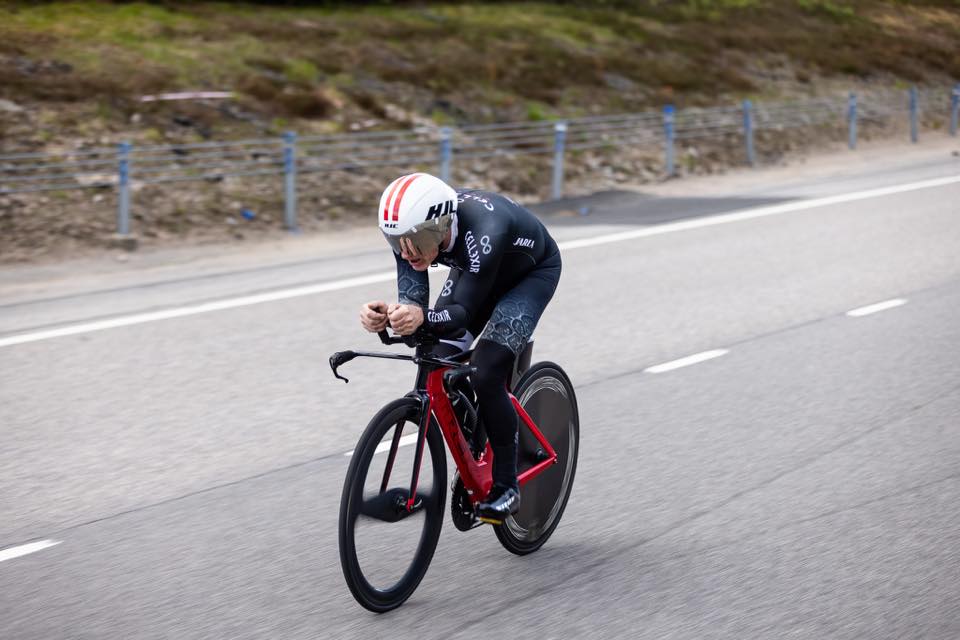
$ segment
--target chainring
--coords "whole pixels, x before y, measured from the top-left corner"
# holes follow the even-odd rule
[[[458,473],[452,489],[451,500],[451,518],[455,527],[461,531],[467,531],[483,524],[478,520],[466,489]]]

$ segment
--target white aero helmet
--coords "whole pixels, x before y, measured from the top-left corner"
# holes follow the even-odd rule
[[[397,178],[383,192],[378,213],[380,229],[395,252],[401,253],[400,238],[408,238],[419,251],[426,253],[437,247],[450,227],[458,202],[456,191],[440,179],[425,173],[414,173]]]

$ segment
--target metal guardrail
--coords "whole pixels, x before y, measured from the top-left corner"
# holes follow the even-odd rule
[[[114,147],[0,155],[0,194],[91,188],[116,188],[118,195],[117,233],[129,235],[131,184],[154,184],[220,180],[227,177],[284,176],[285,226],[296,229],[296,187],[298,174],[388,166],[437,166],[440,177],[449,181],[454,160],[553,154],[552,198],[560,198],[563,192],[564,160],[567,152],[634,147],[662,147],[666,175],[675,175],[675,145],[689,141],[727,139],[742,136],[747,164],[756,164],[755,139],[756,131],[776,131],[833,124],[847,126],[850,149],[856,148],[859,122],[891,122],[907,117],[913,143],[919,140],[920,114],[941,114],[949,118],[949,133],[956,137],[960,115],[960,83],[950,91],[929,90],[873,94],[864,101],[852,92],[847,100],[826,98],[789,102],[752,104],[748,99],[739,106],[677,110],[669,104],[663,111],[574,118],[558,121],[531,122],[326,135],[298,136],[292,132],[276,138],[135,147],[126,141]]]

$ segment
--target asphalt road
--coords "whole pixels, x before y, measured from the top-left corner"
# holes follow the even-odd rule
[[[519,637],[764,638],[960,638],[960,181],[697,227],[714,215],[960,175],[960,160],[945,154],[893,165],[767,181],[688,184],[691,193],[608,194],[591,200],[589,216],[568,215],[580,202],[540,210],[558,238],[568,243],[561,286],[537,332],[535,358],[560,361],[576,384],[581,414],[581,455],[572,500],[554,537],[541,551],[521,559],[503,551],[487,526],[462,534],[446,523],[433,564],[417,592],[400,610],[377,617],[354,604],[340,573],[335,531],[341,484],[356,437],[376,408],[410,388],[412,367],[398,363],[354,361],[345,368],[350,385],[333,380],[325,361],[331,351],[378,347],[356,324],[360,302],[393,294],[393,283],[383,280],[280,300],[0,347],[0,637],[15,639],[88,638],[464,638],[493,633]],[[179,253],[144,269],[104,269],[55,277],[43,269],[0,276],[0,344],[7,337],[138,313],[389,271],[392,259],[371,233],[353,233],[328,240],[323,256],[309,255],[305,247],[215,259]],[[708,350],[726,350],[720,357],[661,373],[648,368]],[[60,543],[34,553],[1,559],[37,539]],[[866,316],[846,312],[888,299],[903,302]],[[637,230],[636,237],[590,245],[581,240]]]

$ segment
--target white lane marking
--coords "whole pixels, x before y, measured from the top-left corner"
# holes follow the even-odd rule
[[[861,317],[889,309],[895,308],[906,304],[907,299],[897,298],[869,305],[848,311],[845,315],[852,317]]]
[[[16,558],[43,550],[61,543],[61,541],[49,540],[42,540],[15,547],[0,550],[0,562]]]
[[[417,433],[413,433],[400,438],[398,446],[406,446],[416,444],[418,435]],[[391,443],[389,442],[382,442],[375,448],[375,454],[382,453],[389,450]],[[353,455],[353,451],[349,451],[344,454],[344,456],[349,457]]]
[[[661,373],[700,363],[709,360],[720,357],[728,353],[730,350],[722,349],[716,349],[695,354],[682,358],[657,365],[649,367],[643,371],[650,373]]]
[[[396,278],[396,271],[391,271],[325,283],[306,286],[200,304],[149,312],[73,325],[53,329],[15,335],[0,339],[0,347],[9,346],[59,337],[88,333],[108,329],[241,307],[294,298],[376,283],[389,281]]]
[[[282,290],[266,293],[119,317],[106,320],[68,325],[60,328],[19,334],[0,339],[0,348],[14,345],[132,325],[242,307],[391,281],[397,276],[392,271]],[[570,250],[658,235],[678,232],[816,208],[826,206],[960,183],[960,176],[928,180],[881,188],[750,209],[639,229],[558,243],[561,250]]]

